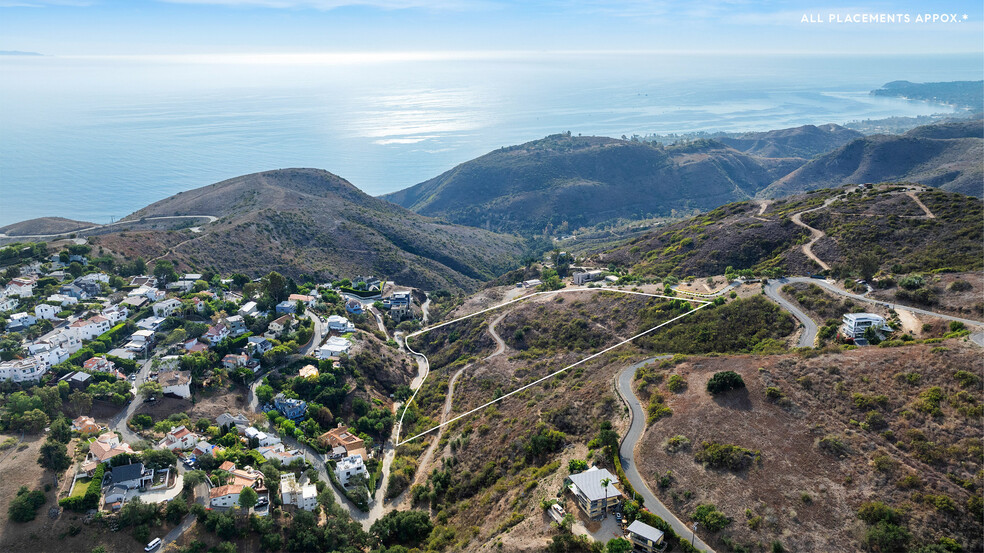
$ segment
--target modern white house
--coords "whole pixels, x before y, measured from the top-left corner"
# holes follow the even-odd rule
[[[21,327],[26,328],[32,326],[37,323],[37,317],[25,312],[19,312],[11,315],[9,324],[13,327]]]
[[[584,471],[568,476],[565,482],[569,482],[568,487],[580,507],[589,518],[596,518],[602,516],[605,511],[614,512],[620,503],[621,493],[616,486],[620,484],[618,478],[606,469],[600,469],[594,466]]]
[[[16,277],[18,278],[13,278],[7,286],[7,291],[8,295],[15,295],[21,297],[31,297],[33,294],[33,290],[36,283],[37,282],[35,278]]]
[[[352,477],[358,474],[368,475],[361,455],[353,455],[340,459],[336,465],[335,472],[336,476],[340,484],[345,487],[348,487]]]
[[[256,316],[258,313],[258,309],[256,301],[249,301],[242,305],[238,310],[238,314],[242,316]]]
[[[199,442],[199,437],[184,426],[172,427],[163,440],[157,445],[163,449],[167,449],[172,451],[179,450],[187,450],[192,448]]]
[[[247,439],[257,439],[260,447],[272,446],[281,443],[281,439],[277,436],[265,433],[254,427],[247,427],[244,433]]]
[[[166,371],[160,373],[158,377],[158,382],[162,387],[164,394],[171,395],[186,399],[191,396],[190,390],[191,374],[187,371]]]
[[[73,322],[70,326],[76,333],[79,339],[83,341],[91,340],[111,329],[110,320],[100,315],[97,315],[85,320],[80,320]]]
[[[599,270],[592,270],[590,271],[574,273],[573,276],[573,281],[575,285],[583,285],[589,282],[601,279],[603,271]]]
[[[327,340],[325,344],[319,348],[317,357],[320,359],[327,359],[340,356],[342,354],[348,354],[351,348],[351,342],[344,338],[336,337],[332,337]]]
[[[70,305],[78,304],[78,299],[73,297],[61,294],[56,293],[48,297],[46,301],[57,303],[63,307]]]
[[[343,333],[347,332],[351,332],[355,330],[355,326],[345,317],[338,315],[332,315],[327,318],[327,325],[330,330]]]
[[[15,382],[37,381],[47,372],[49,365],[41,354],[21,359],[0,362],[0,381],[5,380],[11,380]]]
[[[173,315],[181,309],[183,303],[179,300],[173,298],[155,303],[152,307],[154,315],[160,317],[169,317]]]
[[[870,327],[874,327],[876,330],[889,331],[893,330],[888,327],[884,318],[878,315],[870,313],[848,313],[843,316],[842,334],[848,338],[856,338],[863,337],[865,332]]]
[[[291,471],[281,475],[280,490],[282,503],[285,505],[293,505],[300,509],[309,511],[313,511],[318,507],[317,496],[317,489],[315,485],[309,482],[304,484],[297,483],[295,475]]]
[[[12,311],[18,307],[19,303],[18,298],[13,296],[4,296],[0,298],[0,312]]]
[[[35,307],[35,315],[38,319],[42,319],[51,320],[56,318],[56,314],[58,311],[54,306],[47,304],[43,303],[39,304]]]

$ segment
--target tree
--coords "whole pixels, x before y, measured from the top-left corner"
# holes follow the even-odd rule
[[[274,271],[264,277],[261,281],[261,288],[263,293],[271,298],[276,304],[287,298],[286,288],[287,282],[284,276]]]
[[[178,277],[173,265],[170,261],[164,260],[159,260],[155,262],[153,274],[159,280],[161,284],[165,284],[177,281]]]
[[[433,525],[427,512],[419,510],[410,510],[406,511],[392,511],[373,523],[369,532],[373,534],[386,546],[396,545],[413,546],[418,544],[428,537],[433,529]]]
[[[713,394],[719,394],[736,389],[745,388],[745,383],[739,374],[733,371],[722,371],[714,374],[707,384],[707,391]]]
[[[36,511],[44,504],[46,499],[43,492],[39,490],[29,491],[26,486],[22,486],[18,491],[15,497],[11,502],[8,509],[8,513],[9,519],[15,522],[27,522],[33,520],[36,515]]]
[[[855,262],[857,272],[865,281],[870,281],[878,270],[880,265],[878,256],[870,252],[860,254],[856,257]]]
[[[72,262],[68,268],[69,273],[75,278],[79,278],[82,274],[84,269],[82,265],[78,262]]]
[[[51,423],[49,437],[54,440],[66,444],[71,440],[71,428],[64,417],[60,417]]]
[[[177,525],[185,515],[190,511],[186,501],[182,496],[178,495],[169,502],[165,510],[165,518],[170,522]]]
[[[41,432],[49,423],[50,419],[44,412],[39,409],[33,409],[26,412],[21,416],[19,423],[22,430],[29,433],[36,434]]]
[[[257,398],[261,404],[265,404],[271,401],[275,394],[275,389],[268,385],[262,385],[256,388],[256,394]]]
[[[603,504],[603,509],[604,517],[607,518],[608,514],[607,504],[608,492],[608,487],[611,482],[611,478],[606,478],[601,480],[601,484],[605,491],[605,496]]]
[[[633,547],[631,542],[624,538],[615,538],[608,541],[606,548],[607,553],[627,553],[631,551]]]
[[[568,464],[569,473],[573,474],[581,472],[588,468],[586,460],[576,459],[571,459]]]
[[[163,388],[158,382],[148,381],[141,384],[138,389],[139,393],[146,398],[153,396],[154,397],[160,397],[163,393]]]
[[[66,445],[49,438],[41,447],[38,462],[41,466],[59,472],[66,470],[71,464],[71,459],[68,457]]]
[[[252,488],[247,486],[243,488],[240,493],[238,503],[244,509],[248,511],[254,507],[258,500],[258,493]]]
[[[59,414],[62,404],[62,399],[58,389],[55,387],[46,387],[35,387],[34,394],[41,402],[41,408],[49,417],[54,418]]]
[[[141,453],[141,459],[147,467],[157,470],[175,466],[177,463],[177,456],[173,451],[166,449],[147,449]]]

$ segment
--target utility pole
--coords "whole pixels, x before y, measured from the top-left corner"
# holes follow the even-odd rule
[[[695,522],[692,528],[692,546],[694,545],[695,539],[695,534],[698,524],[699,523]]]

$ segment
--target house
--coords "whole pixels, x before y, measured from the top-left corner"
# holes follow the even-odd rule
[[[285,300],[275,305],[275,312],[279,314],[292,314],[296,313],[296,303]]]
[[[66,374],[59,379],[59,382],[66,382],[71,390],[84,390],[88,385],[92,383],[92,375],[88,373],[80,371],[74,371]]]
[[[162,386],[164,395],[168,395],[186,399],[191,396],[190,389],[191,375],[189,371],[181,371],[174,370],[161,372],[158,376],[158,383]]]
[[[294,460],[304,460],[304,454],[297,449],[285,450],[283,444],[276,444],[271,446],[258,447],[256,451],[262,455],[266,459],[284,466],[289,466]]]
[[[73,420],[71,426],[72,430],[84,434],[88,434],[97,432],[101,429],[99,425],[97,425],[92,417],[84,416],[80,416]]]
[[[108,355],[125,359],[132,360],[136,359],[136,354],[132,351],[121,348],[115,348],[106,353]]]
[[[346,311],[353,314],[360,315],[364,313],[364,310],[361,302],[355,299],[349,299],[346,303]]]
[[[249,419],[244,414],[240,413],[234,416],[228,413],[223,413],[217,417],[216,421],[219,428],[228,426],[230,427],[234,426],[241,431],[248,427],[250,423]]]
[[[78,304],[78,299],[73,297],[61,294],[53,294],[46,299],[47,302],[58,304],[62,307],[65,307],[69,305],[74,305]],[[4,311],[1,307],[0,311]]]
[[[226,368],[230,369],[234,369],[246,366],[248,359],[247,355],[237,354],[228,354],[222,358],[222,365]]]
[[[542,281],[539,279],[532,279],[530,280],[524,281],[521,283],[521,287],[526,288],[531,288],[542,285]]]
[[[344,487],[348,487],[353,476],[360,474],[367,477],[367,472],[361,455],[352,455],[342,459],[336,464],[335,471],[336,476],[340,484]]]
[[[19,312],[11,315],[9,325],[13,327],[18,326],[26,329],[27,328],[37,323],[37,319],[35,316],[25,312]]]
[[[348,455],[365,455],[365,449],[364,440],[350,432],[347,427],[340,425],[339,426],[321,435],[318,439],[321,444],[328,449],[333,449],[342,446]]]
[[[96,315],[88,319],[75,321],[70,326],[76,333],[79,339],[83,341],[91,340],[110,330],[111,326],[108,319],[100,315]]]
[[[192,353],[207,351],[209,346],[205,343],[198,340],[200,339],[193,339],[184,343],[183,347],[189,354]]]
[[[208,341],[213,346],[218,345],[221,341],[230,336],[229,328],[223,323],[218,323],[218,324],[211,326],[202,337],[203,339]]]
[[[104,282],[108,282],[108,276],[97,273],[83,276],[78,278],[73,281],[74,285],[80,288],[91,297],[99,296],[102,292],[102,285]],[[94,278],[101,275],[101,276],[106,276],[107,281],[103,281],[99,278]]]
[[[573,281],[575,285],[582,285],[602,278],[603,271],[599,270],[592,270],[590,271],[574,273],[573,276]]]
[[[662,551],[662,545],[664,536],[664,532],[640,521],[635,519],[626,529],[626,538],[633,544],[633,551],[644,553],[654,553],[658,551]]]
[[[115,363],[104,357],[93,357],[83,362],[83,367],[86,371],[105,372],[114,372],[116,369]]]
[[[176,292],[181,294],[189,292],[194,288],[194,281],[178,281],[176,282],[168,283],[165,288],[169,291]]]
[[[305,401],[286,397],[283,393],[279,393],[273,399],[272,406],[286,418],[296,421],[302,419],[306,415],[307,405]]]
[[[238,314],[242,316],[248,316],[255,317],[258,313],[258,309],[257,305],[255,301],[249,301],[241,306],[238,311]]]
[[[193,307],[197,313],[201,314],[206,311],[207,303],[199,297],[195,296],[197,297],[192,298]]]
[[[150,302],[156,302],[164,298],[166,293],[154,287],[143,285],[127,293],[128,297],[145,297]]]
[[[158,284],[157,278],[153,276],[141,275],[132,277],[129,284],[133,286],[138,288],[144,286],[154,288],[156,288]]]
[[[4,296],[0,298],[0,312],[12,311],[18,307],[19,301],[16,297],[12,296]]]
[[[351,348],[352,344],[349,340],[339,337],[330,337],[325,344],[320,347],[317,354],[317,359],[327,359],[340,356],[342,354],[348,354]]]
[[[319,373],[318,369],[314,366],[309,364],[301,368],[298,373],[298,376],[302,378],[318,377]]]
[[[114,485],[118,485],[125,486],[130,489],[137,489],[152,484],[153,478],[153,469],[145,468],[142,462],[135,463],[113,467],[110,472],[111,476],[111,480]]]
[[[268,329],[264,336],[270,339],[275,339],[277,338],[290,329],[293,319],[291,315],[287,314],[274,320],[269,324]]]
[[[118,304],[106,308],[99,314],[109,320],[111,325],[114,325],[125,321],[129,313],[129,310],[127,306],[122,304]]]
[[[287,301],[292,302],[296,304],[296,302],[302,302],[307,307],[311,307],[315,303],[317,298],[311,295],[295,294],[290,294]]]
[[[390,296],[383,299],[383,304],[384,308],[388,309],[390,317],[396,321],[401,321],[405,319],[413,317],[413,313],[411,308],[412,304],[412,295],[410,291],[402,291],[400,292],[395,292]]]
[[[81,300],[89,299],[90,295],[85,290],[73,283],[69,283],[61,286],[59,289],[60,294],[69,296]]]
[[[182,303],[180,300],[172,298],[153,304],[152,309],[155,316],[167,318],[180,311],[182,307]]]
[[[0,381],[5,380],[9,380],[16,382],[38,381],[47,371],[50,367],[46,361],[41,355],[36,355],[20,359],[0,362]]]
[[[293,505],[299,509],[310,511],[316,510],[318,505],[317,496],[317,489],[315,485],[311,483],[299,484],[296,480],[294,473],[290,472],[281,475],[280,488],[281,500],[284,505]]]
[[[255,438],[258,442],[258,446],[261,447],[272,446],[281,443],[280,438],[274,435],[267,434],[254,427],[249,427],[243,432],[247,439],[251,440]]]
[[[35,315],[37,319],[41,319],[52,320],[56,318],[56,314],[58,311],[54,306],[44,303],[38,304],[35,308]]]
[[[141,329],[157,332],[165,321],[164,317],[150,316],[142,319],[136,322],[136,326]]]
[[[884,331],[892,331],[891,327],[888,327],[884,318],[878,315],[870,313],[848,313],[843,316],[841,331],[844,337],[853,339],[863,337],[866,331],[869,327],[873,327],[877,330]]]
[[[273,345],[267,338],[256,336],[250,336],[247,340],[247,349],[254,358],[262,356],[262,354],[272,349]]]
[[[234,315],[226,318],[225,323],[229,330],[230,335],[233,337],[237,337],[246,333],[248,329],[242,316],[238,315]]]
[[[343,333],[355,331],[355,326],[346,318],[339,315],[332,315],[327,318],[327,323],[329,330]]]
[[[236,468],[236,466],[234,462],[230,461],[226,460],[228,461],[224,461],[219,467],[219,470],[227,472],[230,472]]]
[[[105,432],[89,445],[89,451],[87,459],[101,463],[107,462],[112,458],[123,453],[134,454],[134,450],[126,443],[121,441],[119,437],[113,432]]]
[[[198,280],[202,280],[202,274],[188,273],[183,275],[180,279],[180,281],[191,282],[193,283]]]
[[[255,489],[263,489],[263,474],[249,466],[248,466],[243,469],[233,469],[229,471],[233,484],[236,484],[251,487]]]
[[[209,503],[210,507],[232,507],[238,505],[239,497],[242,490],[245,486],[236,484],[231,484],[212,488],[209,492]]]
[[[77,352],[83,346],[78,337],[76,332],[70,327],[61,330],[49,336],[46,340],[52,346],[63,349],[70,354]]]
[[[144,329],[140,329],[131,334],[130,339],[131,341],[143,344],[151,344],[154,342],[155,332],[150,330]]]
[[[16,277],[9,282],[6,289],[8,295],[13,295],[21,297],[31,297],[33,294],[33,290],[37,280],[36,278],[26,277]]]
[[[172,451],[179,450],[187,450],[193,448],[199,441],[198,436],[183,425],[178,427],[173,427],[159,443],[158,447]]]
[[[592,467],[587,470],[568,476],[565,482],[580,507],[589,518],[596,518],[602,515],[606,509],[611,512],[615,511],[620,503],[621,493],[616,487],[619,483],[618,478],[610,473],[607,469],[600,469]],[[602,485],[607,480],[608,486]]]
[[[107,490],[104,496],[104,500],[105,504],[111,506],[113,511],[119,510],[124,502],[129,489],[127,486],[118,484],[112,484]]]
[[[192,456],[198,457],[206,454],[213,455],[218,451],[222,449],[204,440],[200,440],[195,446],[192,450]]]
[[[136,309],[141,309],[150,302],[146,297],[142,296],[130,296],[123,299],[119,304]]]

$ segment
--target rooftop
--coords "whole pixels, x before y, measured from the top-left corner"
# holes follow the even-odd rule
[[[636,534],[657,544],[663,538],[664,532],[638,520],[634,520],[627,528],[627,532]]]
[[[573,483],[589,501],[595,501],[604,499],[605,497],[612,498],[622,494],[615,486],[619,484],[618,478],[606,469],[600,469],[593,467],[580,473],[570,475],[569,478]],[[611,480],[606,489],[601,483],[605,479]]]

